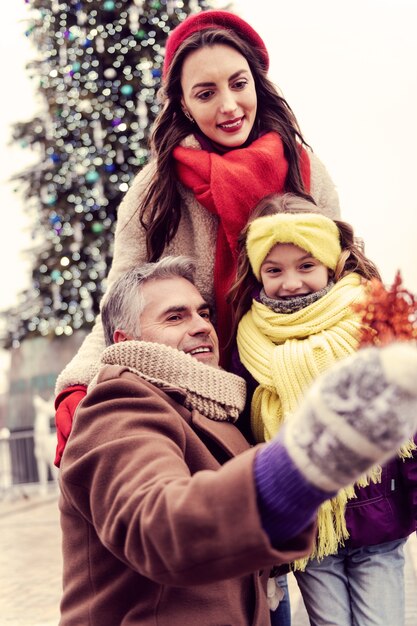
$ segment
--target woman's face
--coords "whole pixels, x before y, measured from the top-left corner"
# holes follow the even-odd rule
[[[239,147],[246,142],[254,124],[257,108],[257,97],[253,76],[245,57],[233,48],[226,45],[218,44],[212,46],[201,48],[190,53],[184,61],[181,75],[182,99],[182,107],[188,111],[201,131],[212,141],[227,148]]]

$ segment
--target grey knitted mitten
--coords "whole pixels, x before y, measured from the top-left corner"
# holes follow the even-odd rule
[[[384,348],[374,347],[363,349],[341,361],[317,379],[306,395],[302,405],[285,428],[284,439],[290,457],[310,482],[325,491],[335,491],[352,483],[373,465],[383,463],[395,454],[403,443],[417,431],[417,348],[412,344],[394,343]]]

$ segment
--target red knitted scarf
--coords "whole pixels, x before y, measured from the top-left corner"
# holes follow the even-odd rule
[[[237,239],[256,204],[265,196],[274,192],[278,193],[284,191],[288,167],[281,138],[276,132],[269,132],[253,142],[249,147],[233,150],[221,155],[213,152],[178,146],[173,151],[178,179],[185,186],[193,191],[197,200],[207,209],[219,217],[214,274],[214,284],[217,319],[217,330],[222,351],[222,364],[227,367],[227,357],[225,347],[230,338],[232,317],[230,307],[224,298],[235,277],[237,256]],[[300,147],[300,165],[305,188],[310,190],[310,163],[306,151]]]

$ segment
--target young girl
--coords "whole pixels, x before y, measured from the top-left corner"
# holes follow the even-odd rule
[[[268,196],[259,203],[241,236],[237,278],[231,294],[238,322],[237,341],[240,362],[253,391],[251,406],[251,425],[256,441],[268,441],[291,416],[314,379],[336,361],[357,350],[363,325],[359,314],[351,307],[364,300],[367,281],[380,278],[376,266],[365,257],[348,224],[325,217],[311,198],[285,194]],[[403,547],[406,537],[416,529],[416,506],[410,502],[417,502],[416,462],[412,452],[417,446],[411,441],[399,451],[398,458],[382,469],[377,468],[353,487],[342,491],[319,511],[317,541],[312,557],[308,562],[296,562],[293,567],[312,625],[330,624],[334,626],[403,624],[404,615]]]

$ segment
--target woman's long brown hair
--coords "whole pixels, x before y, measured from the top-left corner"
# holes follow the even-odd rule
[[[246,58],[254,78],[257,97],[257,113],[254,126],[246,144],[250,143],[264,132],[275,131],[279,134],[283,142],[285,156],[288,162],[288,172],[284,189],[302,195],[305,191],[301,174],[299,152],[300,144],[309,147],[303,138],[295,116],[288,104],[268,78],[253,48],[231,31],[216,29],[207,29],[193,34],[180,46],[173,59],[164,85],[159,94],[162,104],[162,108],[155,122],[151,138],[151,151],[156,163],[155,171],[147,190],[139,205],[139,213],[141,224],[146,229],[147,256],[149,261],[157,261],[177,231],[181,215],[181,207],[173,156],[173,150],[187,136],[195,131],[195,125],[186,118],[181,109],[181,74],[184,61],[188,54],[205,46],[226,45],[235,49]]]
[[[236,278],[228,294],[228,300],[232,305],[234,314],[233,325],[234,333],[242,316],[248,311],[251,306],[254,291],[259,288],[259,283],[252,271],[246,249],[246,239],[250,225],[256,218],[277,213],[316,213],[324,215],[323,211],[315,203],[312,197],[306,194],[300,196],[290,193],[283,194],[271,194],[262,199],[256,206],[247,224],[240,234],[238,241],[238,258]],[[333,220],[338,227],[341,247],[342,251],[335,269],[330,278],[336,282],[348,273],[355,272],[367,280],[374,278],[381,280],[380,274],[375,264],[366,257],[361,249],[362,245],[355,237],[352,225],[339,220]]]

